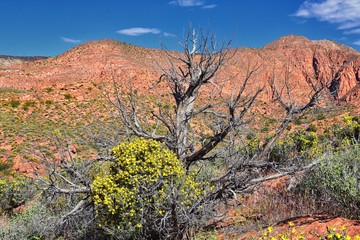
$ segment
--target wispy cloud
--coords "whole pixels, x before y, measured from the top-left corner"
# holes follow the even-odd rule
[[[205,5],[201,7],[204,9],[212,9],[217,7],[217,5],[215,4],[211,4],[209,5]]]
[[[360,34],[360,28],[355,28],[344,32],[344,34]]]
[[[65,42],[75,44],[83,42],[80,40],[73,39],[65,37],[61,37],[61,39]]]
[[[304,18],[315,18],[321,21],[328,22],[337,25],[337,28],[343,30],[347,30],[347,34],[358,33],[356,29],[360,27],[360,0],[320,0],[322,1],[314,0],[306,0],[300,7],[294,15],[294,16]]]
[[[353,42],[354,45],[356,45],[360,46],[360,40]]]
[[[204,0],[173,0],[175,1],[170,1],[169,4],[178,6],[183,7],[200,7],[204,9],[211,9],[217,7],[217,5],[215,4],[206,4],[206,1]]]
[[[177,0],[169,2],[169,4],[176,5],[183,7],[188,7],[203,6],[205,2],[201,0]]]
[[[162,32],[159,29],[155,28],[149,28],[137,27],[133,27],[135,28],[131,28],[119,30],[118,29],[117,33],[130,36],[138,36],[146,34],[158,34]]]
[[[163,32],[163,35],[166,37],[176,37],[176,35],[171,33],[165,32]]]

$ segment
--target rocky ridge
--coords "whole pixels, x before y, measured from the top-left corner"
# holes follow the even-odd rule
[[[248,67],[260,66],[253,79],[253,83],[249,87],[249,92],[261,85],[266,86],[262,99],[268,101],[274,96],[269,84],[275,80],[278,86],[283,86],[285,78],[290,82],[294,98],[305,101],[313,87],[327,84],[329,99],[335,102],[340,101],[355,104],[359,103],[360,68],[360,54],[353,49],[335,42],[326,40],[312,41],[304,37],[291,35],[281,38],[259,49],[242,48],[230,50],[235,52],[234,57],[228,61],[215,78],[220,79],[224,78],[233,79],[229,87],[245,78]],[[0,87],[6,87],[41,90],[46,87],[52,87],[56,89],[67,89],[71,91],[76,95],[81,96],[84,91],[76,91],[78,86],[88,86],[92,83],[111,82],[114,77],[119,80],[129,81],[130,78],[139,91],[148,92],[150,87],[156,82],[161,74],[161,66],[168,66],[166,58],[160,50],[143,48],[109,39],[84,43],[56,57],[10,65],[0,66]]]
[[[0,67],[3,66],[7,66],[17,64],[21,64],[25,62],[34,61],[44,59],[48,58],[47,57],[39,56],[30,56],[28,57],[16,56],[0,55]]]

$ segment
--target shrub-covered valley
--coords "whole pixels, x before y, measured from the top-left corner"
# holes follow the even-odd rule
[[[78,46],[56,57],[12,60],[0,60],[0,239],[360,239],[360,156],[359,152],[360,54],[349,47],[327,40],[313,41],[300,36],[286,36],[259,49],[240,48],[231,50],[226,43],[217,48],[212,35],[192,35],[190,29],[181,52],[143,48],[109,39],[90,42]]]

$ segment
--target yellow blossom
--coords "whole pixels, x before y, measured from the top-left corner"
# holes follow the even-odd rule
[[[328,234],[327,237],[327,239],[331,239],[335,236],[332,234]]]

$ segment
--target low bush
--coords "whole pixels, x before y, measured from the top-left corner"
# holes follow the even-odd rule
[[[45,92],[49,93],[53,92],[53,88],[51,87],[46,87],[45,90]]]
[[[48,213],[45,212],[46,209],[41,207],[40,205],[36,205],[28,207],[24,212],[22,212],[3,218],[7,223],[0,228],[0,239],[6,240],[21,239],[30,239],[34,240],[41,239],[55,239],[53,224],[55,218],[48,218]]]
[[[10,212],[14,209],[24,204],[32,198],[35,190],[34,186],[31,179],[21,175],[10,178],[6,178],[0,179],[0,212]]]
[[[323,147],[319,139],[318,135],[314,132],[310,132],[300,129],[289,134],[283,139],[278,141],[270,153],[269,157],[270,161],[279,162],[289,161],[297,164],[302,162],[300,160],[312,159],[317,157],[321,155],[323,151]]]
[[[9,105],[14,108],[16,108],[21,104],[19,100],[10,100]]]
[[[354,145],[348,147],[345,151],[332,153],[324,156],[317,167],[302,183],[302,190],[311,194],[316,198],[320,198],[319,202],[326,206],[327,210],[332,214],[339,214],[345,217],[356,219],[360,219],[360,150],[359,145]]]
[[[316,134],[317,130],[317,126],[315,124],[311,124],[307,126],[306,131],[309,132],[315,132]]]
[[[31,107],[33,107],[37,104],[33,101],[31,101],[29,100],[25,102],[22,107],[24,111],[25,110],[26,111],[27,110]]]
[[[202,218],[202,202],[207,186],[206,182],[197,181],[194,174],[186,171],[174,153],[169,150],[162,144],[153,140],[145,140],[140,138],[130,142],[125,142],[113,148],[112,153],[116,160],[108,164],[93,182],[92,187],[94,202],[100,218],[101,226],[109,232],[123,238],[135,238],[140,237],[148,239],[180,239],[190,227],[195,227],[198,218]]]
[[[68,94],[64,94],[64,98],[67,100],[69,100],[73,98],[73,96],[71,94],[67,93]]]
[[[343,148],[345,148],[349,145],[357,144],[359,143],[360,129],[360,121],[359,117],[352,116],[347,114],[344,115],[345,126],[333,125],[333,127],[332,127],[335,138],[333,145],[340,150]]]

